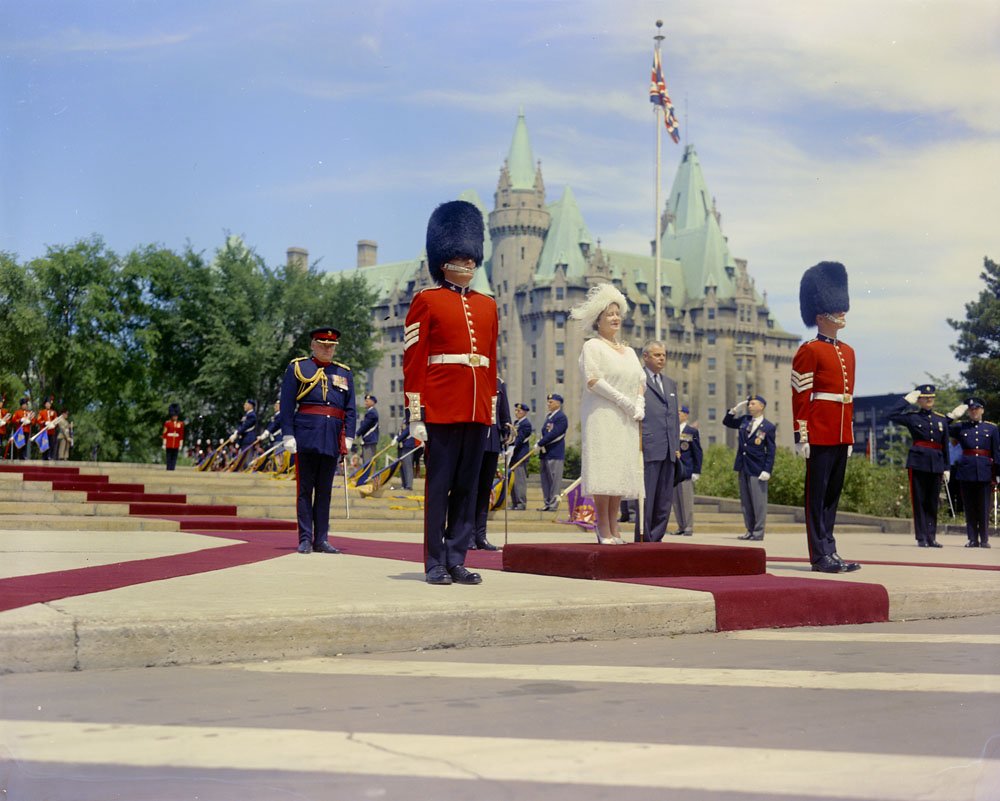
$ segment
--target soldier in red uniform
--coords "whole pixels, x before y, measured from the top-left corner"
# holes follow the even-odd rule
[[[37,423],[40,429],[45,428],[44,435],[39,436],[37,441],[41,454],[42,460],[52,460],[55,450],[55,422],[57,417],[57,413],[52,407],[53,398],[50,396],[44,400],[43,408],[37,413]],[[41,440],[44,436],[48,441],[48,447],[42,450]]]
[[[34,414],[30,409],[28,398],[22,398],[20,402],[20,408],[14,411],[12,418],[12,432],[15,436],[19,427],[23,438],[23,446],[18,449],[15,441],[15,449],[13,453],[13,458],[23,460],[28,460],[30,445],[31,428]]]
[[[837,339],[839,330],[845,327],[849,301],[847,274],[843,265],[836,262],[822,262],[805,271],[800,284],[800,312],[807,327],[818,326],[817,337],[801,345],[793,359],[792,370],[792,402],[796,450],[807,459],[805,490],[805,510],[809,554],[813,571],[829,573],[851,572],[860,569],[860,564],[844,561],[837,553],[833,531],[848,459],[853,449],[853,400],[855,373],[854,349]]]
[[[429,219],[426,240],[427,263],[431,276],[439,286],[421,291],[413,299],[405,320],[403,372],[410,434],[425,443],[426,478],[425,489],[425,567],[428,584],[481,584],[481,576],[464,568],[465,555],[474,537],[476,488],[489,426],[495,423],[497,310],[494,299],[468,288],[475,271],[483,260],[484,220],[478,208],[464,201],[452,201],[438,206]]]
[[[173,471],[175,468],[179,452],[183,444],[184,432],[184,423],[180,419],[180,408],[178,403],[171,403],[168,408],[168,418],[164,423],[162,434],[162,440],[166,463],[166,470]]]
[[[0,459],[6,458],[7,438],[6,439],[7,429],[7,424],[12,416],[4,408],[6,396],[4,395],[0,397]]]

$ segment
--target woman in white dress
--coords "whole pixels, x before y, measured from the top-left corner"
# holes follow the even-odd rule
[[[570,311],[570,317],[595,330],[598,335],[584,342],[579,361],[584,386],[581,407],[582,448],[581,471],[583,493],[594,497],[597,520],[597,539],[600,544],[625,544],[619,536],[618,519],[619,504],[622,498],[640,498],[644,488],[638,421],[643,419],[645,407],[645,376],[635,351],[620,340],[622,317],[628,307],[624,295],[610,283],[603,283],[591,288],[585,301]]]

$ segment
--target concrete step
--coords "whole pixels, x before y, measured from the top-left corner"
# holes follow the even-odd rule
[[[38,514],[34,515],[16,515],[0,514],[0,530],[61,531],[158,531],[171,532],[181,530],[176,521],[128,516],[64,515]]]
[[[19,516],[26,517],[38,515],[49,516],[80,516],[123,517],[129,514],[129,504],[75,502],[74,503],[56,502],[12,502],[0,501],[0,515]]]

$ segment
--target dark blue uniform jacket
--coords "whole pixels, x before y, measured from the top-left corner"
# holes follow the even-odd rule
[[[958,481],[981,482],[989,482],[1000,464],[1000,432],[995,424],[983,421],[977,424],[970,421],[952,422],[949,431],[950,435],[956,439],[964,452],[957,465],[955,477]],[[972,450],[988,451],[990,455],[966,453]]]
[[[544,460],[565,460],[565,436],[568,425],[566,416],[561,408],[546,418],[542,425],[541,436],[537,443],[541,454],[540,458]]]
[[[298,451],[316,453],[337,457],[340,453],[341,432],[355,431],[356,417],[353,376],[349,367],[335,361],[323,366],[308,356],[293,361],[286,370],[282,383],[280,401],[280,417],[283,436],[294,435]],[[343,411],[343,418],[299,412],[299,407],[304,404],[328,407]]]
[[[906,427],[910,433],[913,441],[910,447],[906,467],[918,470],[941,474],[948,468],[948,435],[950,420],[943,415],[932,410],[907,410],[908,403],[904,397],[890,409],[888,419],[892,422]]]
[[[726,426],[738,430],[738,439],[734,470],[743,471],[752,475],[758,475],[762,472],[772,473],[774,464],[776,449],[776,426],[765,418],[753,434],[749,433],[754,418],[748,414],[736,418],[728,411],[722,423]]]

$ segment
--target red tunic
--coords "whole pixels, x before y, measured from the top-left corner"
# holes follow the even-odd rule
[[[28,436],[32,425],[32,417],[33,413],[29,410],[27,411],[18,409],[13,412],[12,421],[13,425],[15,428],[20,425],[25,435]]]
[[[9,417],[9,413],[0,405],[0,438],[6,434],[6,424]]]
[[[410,413],[410,422],[447,423],[473,422],[494,425],[496,387],[496,348],[498,328],[497,306],[492,298],[472,290],[462,291],[448,285],[421,291],[413,299],[406,317],[403,364],[405,396]]]
[[[821,336],[802,344],[792,360],[792,404],[794,423],[795,441],[819,445],[853,444],[853,398],[855,375],[855,357],[853,349],[844,343]],[[816,397],[817,393],[828,397]]]
[[[52,409],[48,409],[42,408],[37,414],[37,423],[40,428],[43,428],[47,423],[55,420],[58,416],[56,411]]]
[[[182,443],[184,432],[184,423],[181,421],[174,421],[169,419],[165,421],[162,436],[163,441],[167,449],[179,449]]]

